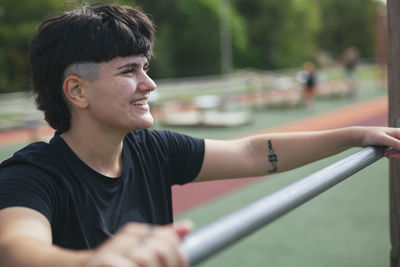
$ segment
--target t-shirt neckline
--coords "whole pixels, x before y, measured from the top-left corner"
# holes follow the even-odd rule
[[[109,184],[118,183],[125,179],[127,177],[126,173],[127,173],[128,160],[129,154],[126,149],[125,138],[123,140],[123,151],[122,149],[123,157],[123,165],[121,173],[118,177],[110,177],[102,174],[93,169],[82,160],[76,154],[59,134],[55,133],[54,137],[50,140],[50,144],[54,143],[59,145],[63,149],[65,153],[62,153],[67,156],[67,160],[72,160],[76,166],[83,169],[83,170],[91,173],[90,177],[94,177],[96,181],[103,183]]]

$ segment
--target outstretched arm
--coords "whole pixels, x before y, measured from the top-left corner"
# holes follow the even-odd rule
[[[22,266],[26,267],[33,266],[71,266],[94,267],[107,266],[111,267],[136,266],[157,266],[180,267],[187,266],[186,260],[179,250],[180,239],[190,231],[190,225],[185,224],[176,226],[151,227],[150,225],[137,223],[130,223],[126,225],[112,237],[97,248],[91,251],[87,250],[78,251],[65,249],[52,245],[51,228],[47,219],[40,213],[32,209],[21,207],[13,207],[0,210],[0,266]]]
[[[338,153],[352,147],[358,147],[370,145],[382,145],[392,148],[386,151],[385,156],[392,158],[400,158],[400,129],[384,127],[350,127],[337,129],[321,131],[304,132],[282,133],[274,133],[247,137],[234,140],[205,140],[206,147],[204,160],[202,168],[196,180],[199,181],[265,175],[270,173],[286,171]]]

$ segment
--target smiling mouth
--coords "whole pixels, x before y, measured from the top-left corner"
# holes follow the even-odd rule
[[[147,100],[143,99],[144,100],[131,101],[131,104],[136,105],[146,105],[147,104]]]

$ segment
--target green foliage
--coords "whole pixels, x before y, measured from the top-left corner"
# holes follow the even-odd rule
[[[249,36],[250,49],[244,54],[236,55],[235,60],[238,59],[237,65],[240,67],[251,66],[262,69],[292,67],[297,66],[306,59],[313,58],[316,53],[315,40],[319,20],[317,7],[309,1],[297,0],[235,0],[234,4],[241,16],[245,17],[246,25],[246,30]]]
[[[65,2],[61,0],[22,0],[18,1],[12,0],[2,0],[0,4],[1,13],[0,18],[0,93],[5,92],[29,90],[30,79],[29,78],[28,47],[29,41],[36,27],[42,19],[51,13],[61,9]]]
[[[314,0],[315,4],[320,6],[323,20],[321,20],[322,29],[319,33],[319,44],[320,48],[331,53],[334,56],[339,57],[345,48],[352,46],[358,47],[362,57],[370,57],[374,56],[375,33],[376,13],[376,8],[384,3],[373,0]]]
[[[358,46],[362,57],[370,57],[374,56],[374,45],[375,11],[379,3],[374,0],[230,0],[229,21],[232,31],[233,68],[249,68],[269,69],[298,67],[305,61],[316,59],[318,51],[322,50],[336,57],[340,55],[345,47]],[[157,27],[157,38],[155,46],[155,57],[150,75],[156,78],[162,78],[214,74],[221,73],[220,28],[221,0],[87,0],[91,3],[102,2],[126,4],[140,7],[147,13],[151,15]],[[1,0],[0,5],[0,92],[29,90],[30,72],[28,60],[28,44],[34,30],[43,18],[73,3],[83,3],[83,0],[66,1],[60,0]]]
[[[156,60],[152,65],[151,75],[158,78],[184,76],[202,75],[220,73],[221,69],[220,58],[220,34],[219,27],[220,22],[219,18],[220,10],[219,2],[212,0],[166,0],[160,2],[154,1],[138,1],[141,6],[149,13],[153,16],[155,22],[158,27],[157,39],[155,47]],[[236,50],[241,51],[246,47],[246,41],[243,23],[240,18],[236,13],[234,9],[230,9],[230,21],[234,37],[232,45]]]

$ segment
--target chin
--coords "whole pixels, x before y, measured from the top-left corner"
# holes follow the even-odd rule
[[[135,126],[132,130],[144,129],[151,128],[149,127],[153,126],[154,121],[152,116],[150,116],[145,119],[146,120],[141,120],[140,122],[136,122],[135,125]]]

